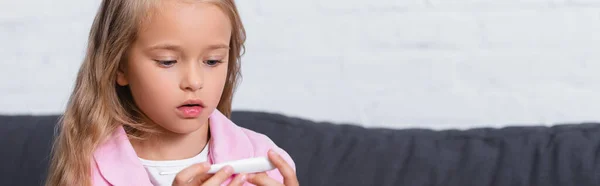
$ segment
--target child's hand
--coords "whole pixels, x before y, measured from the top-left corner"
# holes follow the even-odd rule
[[[173,186],[219,186],[229,178],[233,175],[233,170],[229,165],[223,168],[214,174],[208,174],[210,167],[209,163],[203,162],[205,163],[196,164],[186,168],[177,174],[173,182]],[[244,182],[246,177],[245,174],[239,174],[230,182],[229,186],[241,186]]]
[[[300,186],[296,176],[295,172],[285,160],[281,156],[274,152],[275,151],[270,150],[268,154],[270,160],[277,168],[282,175],[284,183],[282,184],[275,180],[271,178],[265,173],[252,174],[248,175],[248,182],[249,182],[258,186]]]

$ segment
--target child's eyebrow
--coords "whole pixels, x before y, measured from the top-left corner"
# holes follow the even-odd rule
[[[172,44],[159,44],[148,47],[148,50],[157,50],[157,49],[177,51],[183,51],[181,46]],[[223,49],[229,49],[229,46],[225,44],[214,44],[206,47],[206,49],[210,50]]]
[[[229,49],[229,46],[225,44],[216,44],[214,45],[210,45],[206,48],[210,50],[223,49]]]
[[[182,51],[182,48],[180,46],[171,44],[156,44],[158,45],[153,45],[147,48],[148,51],[157,50],[167,50],[178,51]]]

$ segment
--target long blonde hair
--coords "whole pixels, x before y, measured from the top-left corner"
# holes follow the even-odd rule
[[[124,126],[131,137],[141,137],[145,134],[155,132],[152,128],[142,123],[146,117],[137,107],[134,103],[128,88],[116,85],[116,77],[118,69],[122,64],[129,48],[136,38],[136,34],[141,24],[149,17],[148,13],[152,7],[154,0],[103,0],[92,25],[88,40],[87,52],[76,79],[75,85],[66,109],[57,128],[58,135],[54,143],[50,165],[46,182],[47,186],[80,185],[91,185],[91,163],[94,150],[101,143],[120,125]],[[229,16],[233,30],[231,36],[227,80],[217,109],[229,117],[231,113],[231,104],[237,81],[240,77],[240,58],[243,53],[245,38],[245,31],[238,14],[237,8],[233,0],[208,0],[219,7]]]

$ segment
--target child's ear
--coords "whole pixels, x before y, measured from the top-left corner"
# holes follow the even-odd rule
[[[123,86],[129,85],[128,84],[128,83],[124,70],[123,72],[123,68],[119,68],[117,72],[117,78],[116,80],[118,85]]]

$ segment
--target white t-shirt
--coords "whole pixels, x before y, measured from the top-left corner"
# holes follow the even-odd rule
[[[156,161],[139,158],[142,164],[145,168],[154,186],[171,186],[176,175],[178,173],[182,170],[194,164],[204,162],[208,160],[208,143],[201,152],[197,155],[191,158],[179,160]]]

